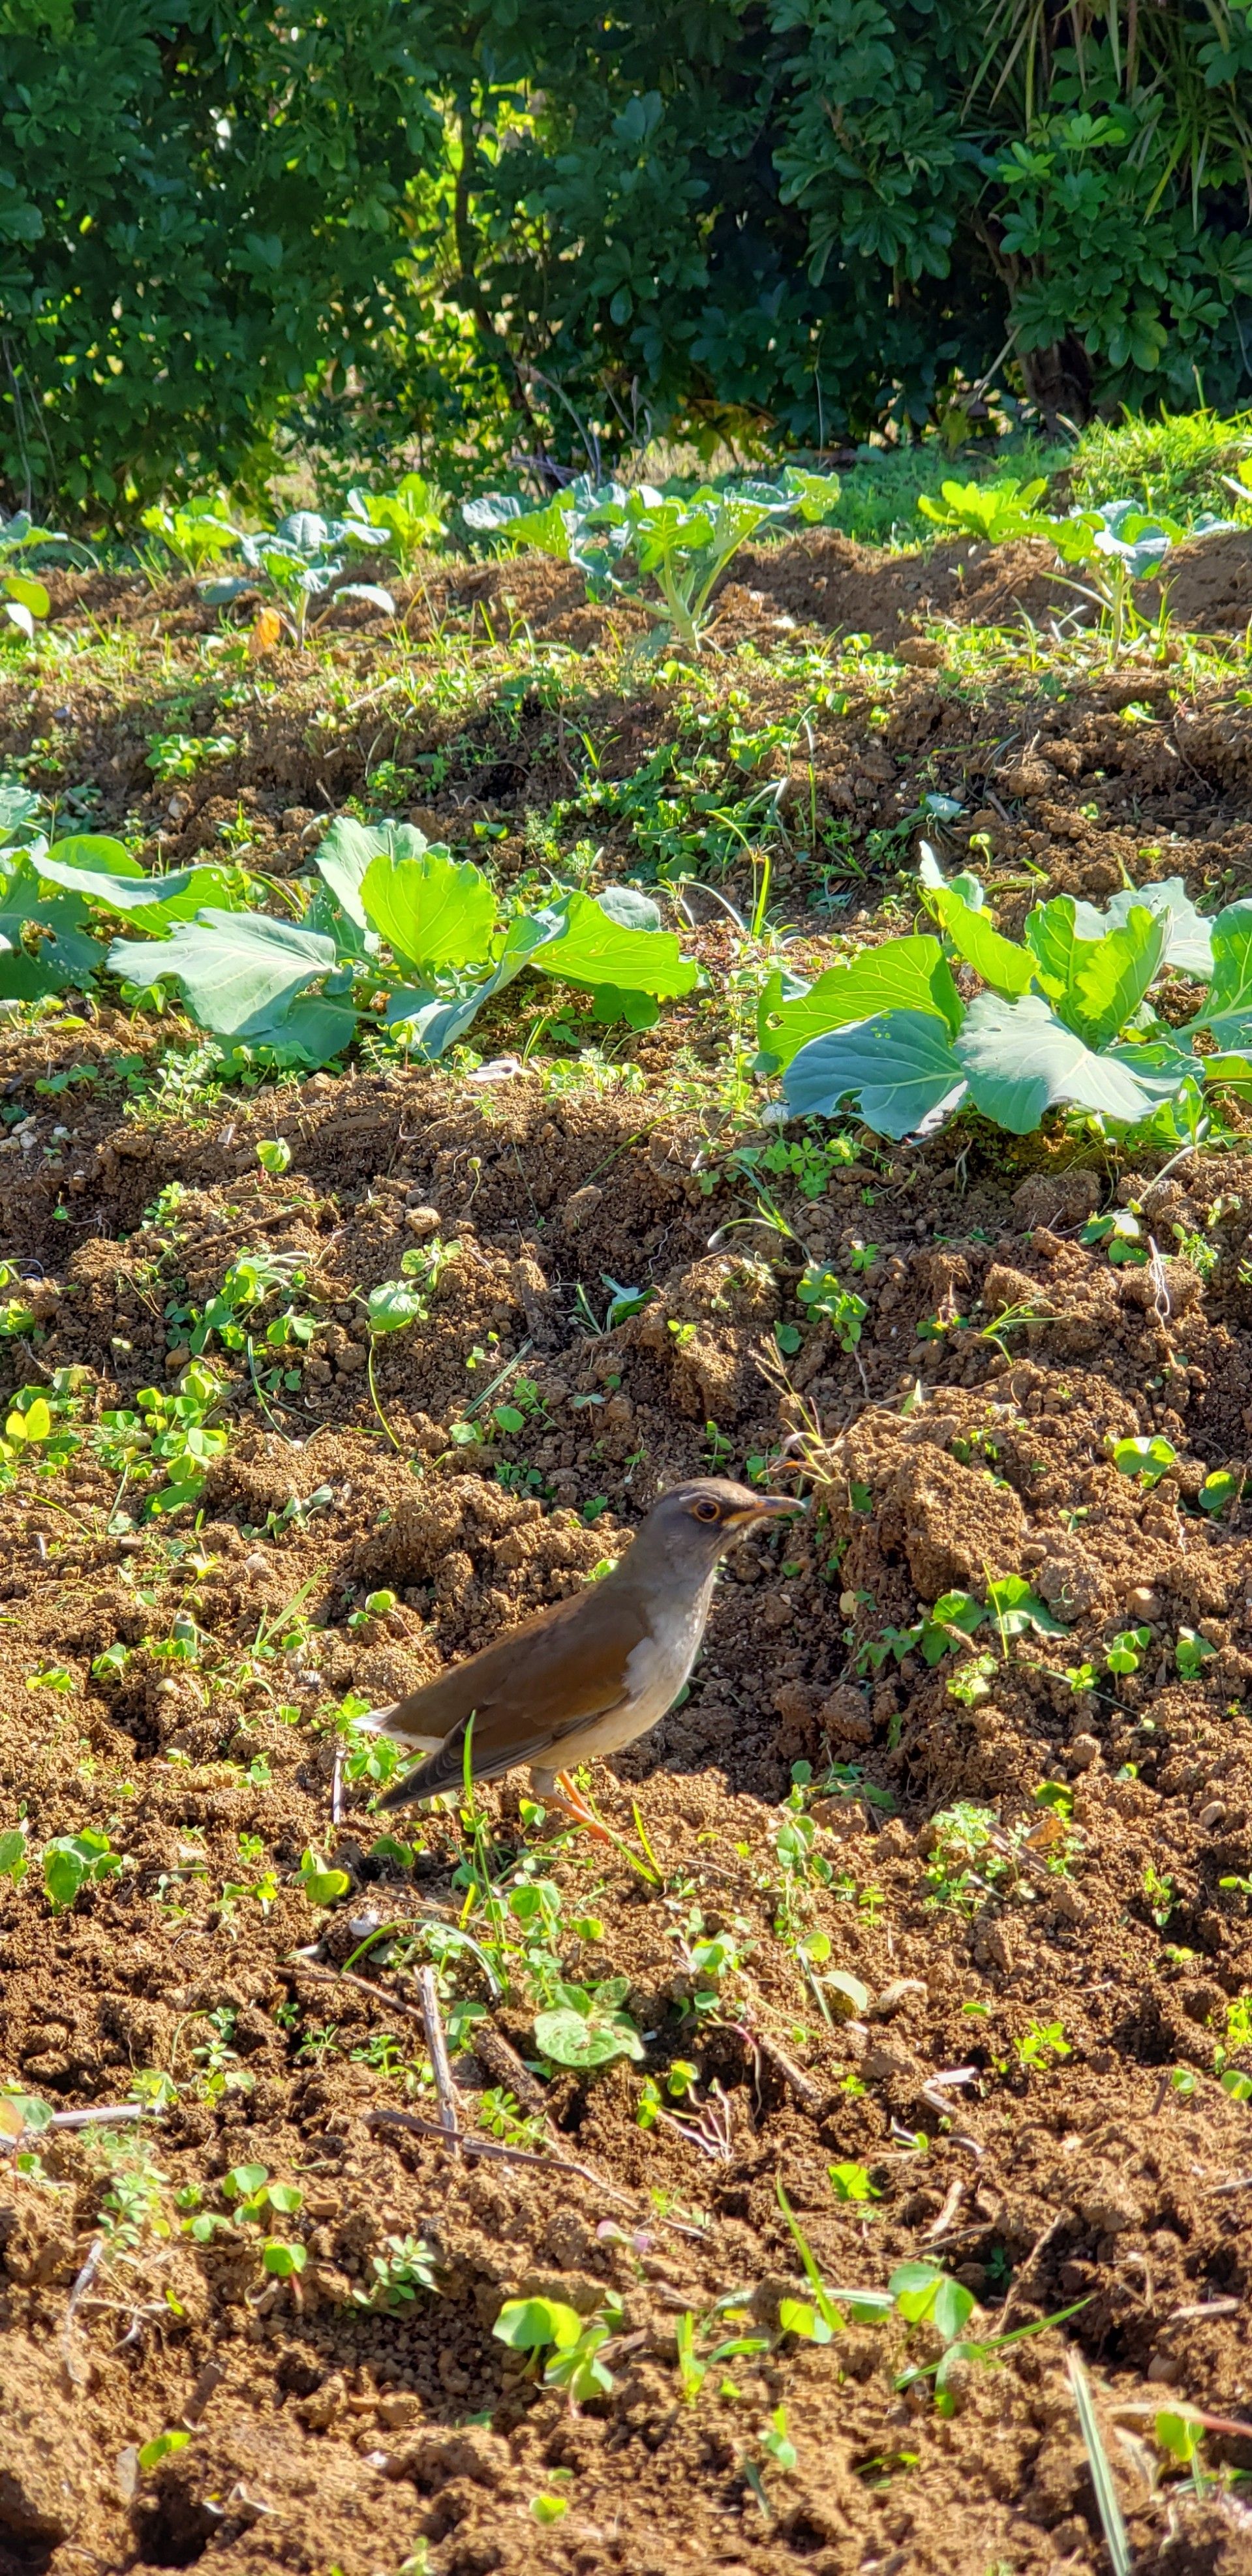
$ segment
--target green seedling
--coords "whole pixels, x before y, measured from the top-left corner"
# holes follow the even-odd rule
[[[1212,1643],[1188,1627],[1181,1627],[1173,1651],[1179,1677],[1184,1680],[1195,1680],[1201,1677],[1205,1663],[1215,1655],[1217,1650]]]
[[[541,2298],[506,2301],[493,2328],[493,2335],[515,2352],[551,2354],[543,2372],[544,2384],[565,2387],[575,2405],[612,2392],[615,2383],[610,2369],[598,2355],[620,2322],[620,2302],[606,2301],[602,2316],[586,2324],[578,2312],[560,2302]]]
[[[367,1372],[371,1400],[383,1430],[395,1449],[401,1446],[381,1407],[374,1374],[374,1354],[377,1341],[429,1318],[432,1301],[445,1268],[461,1249],[458,1240],[445,1243],[437,1236],[424,1246],[410,1248],[402,1257],[400,1279],[383,1281],[368,1292],[365,1303],[369,1338]]]
[[[125,1866],[125,1856],[113,1850],[108,1836],[89,1827],[76,1835],[54,1838],[43,1847],[42,1860],[45,1890],[53,1913],[71,1910],[82,1889],[100,1884]]]
[[[629,1978],[607,1979],[591,1989],[557,1978],[552,1987],[553,2002],[534,2017],[535,2044],[555,2064],[579,2070],[592,2070],[624,2057],[638,2062],[644,2055],[643,2041],[635,2024],[622,2008],[630,1989]]]
[[[801,2260],[810,2292],[809,2300],[782,2299],[779,2305],[779,2331],[794,2333],[821,2346],[830,2342],[844,2327],[847,2315],[855,2323],[880,2322],[890,2311],[892,2298],[881,2292],[860,2289],[832,2294],[824,2285],[817,2262],[789,2202],[780,2177],[776,2182],[776,2195]]]
[[[377,2310],[397,2312],[414,2303],[419,2292],[435,2295],[439,2288],[437,2257],[424,2239],[390,2234],[384,2240],[386,2251],[370,2257],[374,2280],[370,2289],[354,2291],[355,2303]]]
[[[330,1907],[349,1892],[352,1880],[347,1872],[330,1866],[311,1848],[307,1848],[302,1856],[299,1878],[309,1903],[315,1907]]]
[[[0,1832],[0,1879],[7,1879],[16,1890],[27,1874],[29,1864],[27,1836],[28,1829],[24,1821],[16,1827]]]
[[[1033,2019],[1025,2035],[1013,2043],[1020,2064],[1024,2069],[1043,2071],[1053,2062],[1060,2062],[1072,2054],[1072,2049],[1064,2035],[1064,2024],[1059,2021],[1045,2024]]]
[[[1151,1642],[1151,1629],[1144,1624],[1115,1634],[1105,1657],[1107,1671],[1120,1675],[1128,1675],[1138,1670],[1143,1652]]]
[[[1106,1215],[1094,1217],[1081,1229],[1080,1240],[1085,1246],[1105,1246],[1110,1263],[1116,1266],[1144,1267],[1150,1255],[1138,1217],[1128,1209],[1119,1209]]]
[[[921,2262],[899,2265],[888,2278],[888,2294],[905,2323],[925,2322],[933,2326],[947,2344],[957,2340],[976,2303],[972,2293],[933,2263]]]
[[[827,2171],[837,2201],[866,2207],[881,2196],[864,2166],[854,2161],[846,2161],[828,2166]]]
[[[137,2463],[141,2474],[148,2475],[166,2458],[176,2454],[188,2446],[192,2438],[190,2431],[176,2428],[164,2431],[138,2448]]]
[[[1114,1465],[1123,1476],[1139,1479],[1149,1491],[1177,1461],[1177,1453],[1172,1444],[1160,1433],[1114,1441],[1111,1452]]]
[[[797,1286],[796,1295],[811,1320],[829,1324],[841,1349],[851,1354],[861,1340],[864,1320],[868,1311],[867,1302],[854,1291],[843,1287],[833,1272],[820,1263],[809,1262]]]

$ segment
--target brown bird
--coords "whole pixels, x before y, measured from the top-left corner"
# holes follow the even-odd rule
[[[719,1477],[687,1482],[660,1496],[611,1574],[546,1608],[426,1686],[363,1721],[426,1759],[385,1791],[380,1808],[404,1807],[461,1784],[470,1719],[472,1775],[477,1781],[499,1778],[520,1764],[529,1764],[533,1792],[595,1831],[598,1823],[567,1776],[572,1765],[611,1755],[652,1728],[676,1698],[692,1669],[707,1620],[719,1561],[727,1548],[754,1527],[805,1507],[793,1498],[765,1495]]]

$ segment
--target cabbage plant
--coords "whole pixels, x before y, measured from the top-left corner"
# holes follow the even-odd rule
[[[655,578],[667,611],[665,630],[691,652],[698,652],[713,588],[737,551],[767,523],[796,516],[812,524],[827,516],[840,495],[839,479],[788,467],[776,483],[748,482],[719,490],[706,484],[687,497],[644,484],[630,489],[615,483],[599,486],[582,476],[537,510],[510,495],[489,495],[463,506],[462,516],[471,534],[498,538],[510,553],[531,547],[579,566],[593,596],[622,595],[652,606],[639,589],[643,579]]]
[[[314,856],[317,879],[300,921],[206,903],[189,918],[141,916],[144,928],[163,928],[160,938],[114,940],[106,961],[113,972],[142,988],[177,980],[197,1021],[219,1037],[271,1048],[286,1063],[315,1065],[340,1054],[364,1024],[386,1029],[431,1060],[465,1036],[483,1005],[529,967],[594,995],[596,1021],[646,1027],[658,1017],[659,1002],[690,991],[699,969],[681,956],[677,937],[661,928],[658,907],[634,888],[610,888],[598,899],[563,889],[537,911],[503,914],[485,872],[407,826],[388,822],[375,830],[345,816],[332,825]]]
[[[1252,901],[1235,901],[1209,921],[1196,911],[1180,877],[1117,893],[1104,911],[1064,894],[1030,909],[1020,943],[996,929],[977,878],[967,874],[947,882],[927,849],[918,887],[936,930],[886,941],[805,985],[776,971],[762,993],[758,1023],[762,1069],[779,1071],[791,1115],[831,1115],[848,1106],[874,1131],[896,1139],[928,1132],[968,1105],[1014,1135],[1032,1132],[1054,1106],[1077,1108],[1115,1132],[1147,1127],[1160,1141],[1182,1141],[1199,1113],[1204,1087],[1218,1081],[1252,1087]],[[1208,987],[1201,1007],[1182,1027],[1170,1024],[1155,1005],[1170,970]],[[953,967],[970,969],[979,989],[967,1001],[958,990]]]

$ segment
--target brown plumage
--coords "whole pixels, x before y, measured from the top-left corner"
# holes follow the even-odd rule
[[[384,1793],[382,1808],[407,1806],[460,1784],[470,1719],[472,1777],[489,1781],[527,1763],[537,1796],[558,1799],[587,1823],[589,1815],[563,1775],[573,1765],[611,1754],[651,1728],[679,1694],[699,1650],[719,1559],[751,1527],[804,1507],[790,1498],[762,1495],[722,1478],[690,1481],[661,1497],[612,1573],[506,1632],[484,1650],[365,1722],[429,1757]]]

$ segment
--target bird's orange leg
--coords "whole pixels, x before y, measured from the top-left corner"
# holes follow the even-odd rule
[[[555,1778],[555,1788],[546,1803],[561,1808],[571,1820],[599,1839],[612,1842],[615,1838],[586,1802],[565,1772],[558,1772]]]

